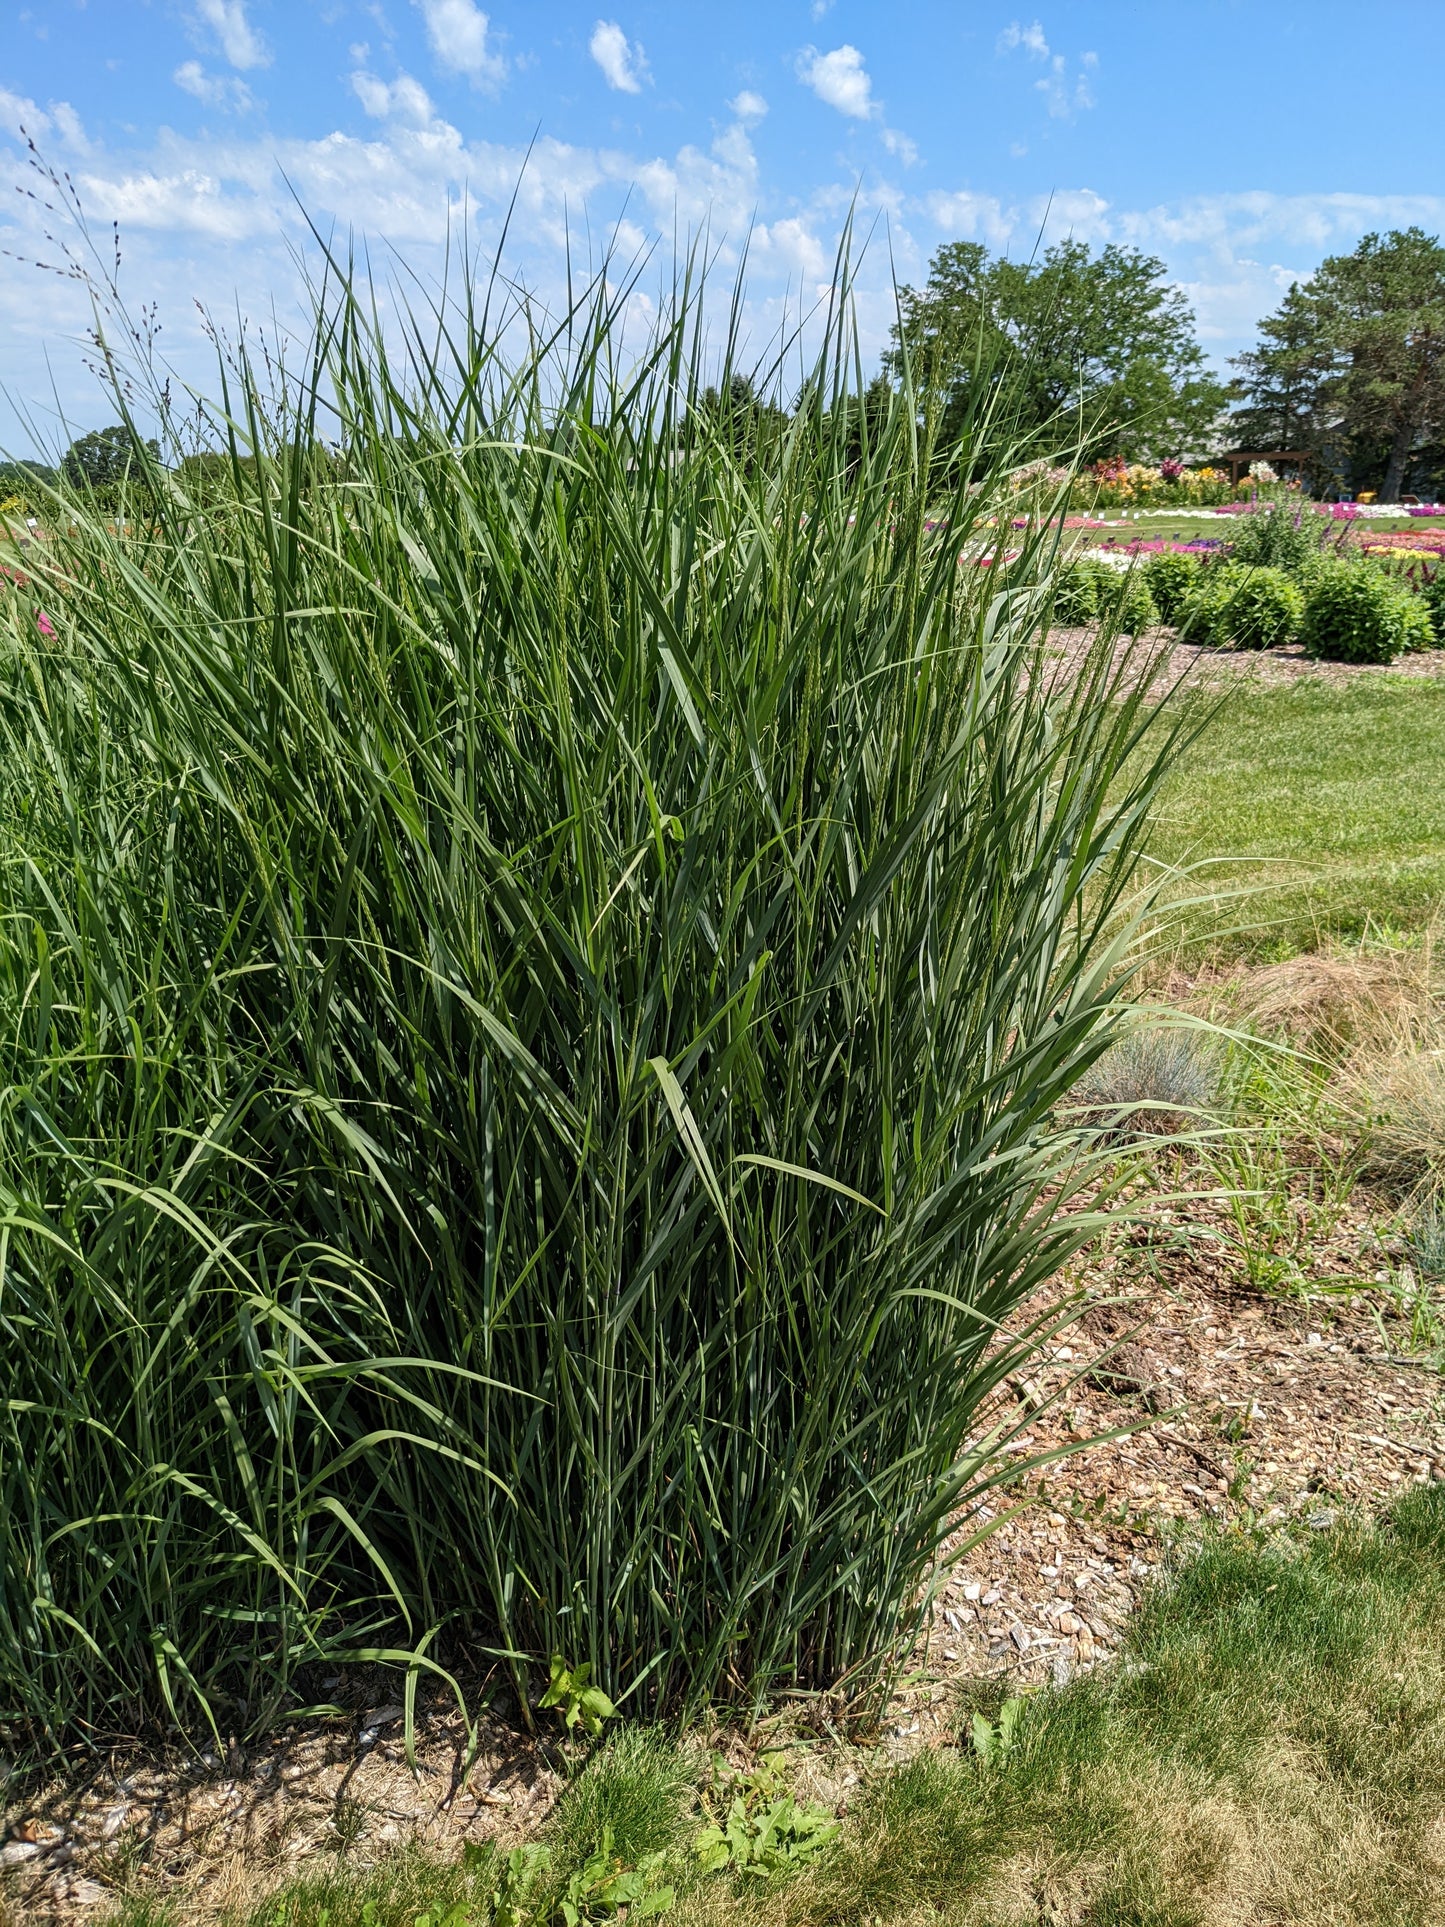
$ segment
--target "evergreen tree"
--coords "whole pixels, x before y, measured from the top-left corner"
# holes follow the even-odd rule
[[[1366,236],[1351,254],[1328,257],[1308,284],[1292,286],[1280,309],[1261,324],[1259,347],[1236,360],[1244,406],[1233,419],[1243,442],[1311,449],[1323,455],[1358,488],[1375,486],[1386,500],[1397,500],[1416,468],[1428,472],[1438,460],[1445,429],[1445,246],[1416,227]]]
[[[1231,418],[1231,428],[1240,446],[1317,452],[1328,423],[1322,404],[1323,387],[1334,370],[1334,351],[1322,337],[1313,289],[1294,282],[1277,313],[1259,323],[1260,343],[1256,348],[1232,359],[1231,366],[1240,371],[1234,392],[1242,405]]]

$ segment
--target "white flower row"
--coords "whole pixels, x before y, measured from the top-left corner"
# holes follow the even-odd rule
[[[1148,508],[1121,512],[1125,519],[1140,519],[1151,517],[1177,519],[1232,520],[1240,511],[1214,508],[1187,508]],[[1350,504],[1351,515],[1334,518],[1340,520],[1378,518],[1398,518],[1409,514],[1409,508],[1398,504]],[[1296,504],[1302,507],[1314,507],[1310,504]]]

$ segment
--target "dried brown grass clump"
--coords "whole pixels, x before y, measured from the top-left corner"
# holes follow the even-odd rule
[[[1348,1064],[1342,1083],[1365,1145],[1364,1174],[1407,1194],[1432,1195],[1445,1190],[1445,1024],[1440,1025],[1431,1041],[1391,1052],[1363,1051]]]
[[[1359,1147],[1359,1174],[1404,1196],[1421,1198],[1445,1192],[1445,973],[1437,964],[1438,947],[1430,940],[1417,948],[1306,954],[1250,972],[1195,993],[1188,1005],[1207,1016],[1288,1044],[1329,1067],[1322,1095],[1337,1127]]]
[[[1383,1040],[1410,1023],[1430,995],[1431,957],[1428,950],[1418,953],[1390,952],[1368,955],[1305,954],[1250,972],[1237,983],[1234,1002],[1239,1016],[1264,1035],[1282,1035],[1298,1046],[1327,1054]]]

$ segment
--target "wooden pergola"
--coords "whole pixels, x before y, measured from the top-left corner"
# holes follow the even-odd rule
[[[1310,465],[1315,459],[1308,451],[1270,450],[1238,450],[1214,458],[1215,464],[1228,463],[1231,483],[1236,483],[1254,462],[1268,462],[1273,468],[1283,464],[1302,469]]]

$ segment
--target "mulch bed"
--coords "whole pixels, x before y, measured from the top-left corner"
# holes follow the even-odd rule
[[[1355,664],[1319,661],[1307,656],[1298,644],[1266,650],[1225,650],[1179,639],[1171,629],[1159,628],[1143,639],[1146,645],[1164,650],[1159,672],[1159,686],[1222,687],[1243,683],[1264,688],[1286,686],[1306,680],[1335,687],[1390,676],[1429,681],[1445,677],[1445,647],[1402,655],[1389,665]],[[1066,658],[1083,653],[1095,637],[1092,628],[1057,628],[1050,632],[1050,645]],[[1121,641],[1121,651],[1132,645]]]
[[[1048,1401],[1018,1445],[1029,1456],[1130,1427],[1024,1479],[1027,1506],[964,1556],[940,1603],[928,1644],[929,1668],[944,1681],[1000,1672],[1023,1684],[1063,1680],[1109,1656],[1132,1609],[1171,1548],[1209,1528],[1267,1531],[1289,1522],[1327,1529],[1340,1517],[1387,1504],[1412,1482],[1445,1479],[1445,1400],[1435,1363],[1404,1354],[1405,1337],[1379,1290],[1392,1254],[1377,1235],[1368,1202],[1358,1196],[1329,1233],[1305,1253],[1308,1287],[1298,1296],[1266,1296],[1250,1287],[1223,1208],[1206,1200],[1176,1211],[1162,1206],[1091,1265],[1080,1279],[1091,1306],[1029,1382],[1015,1386],[1016,1411]],[[900,1730],[925,1731],[930,1722],[916,1710]]]

